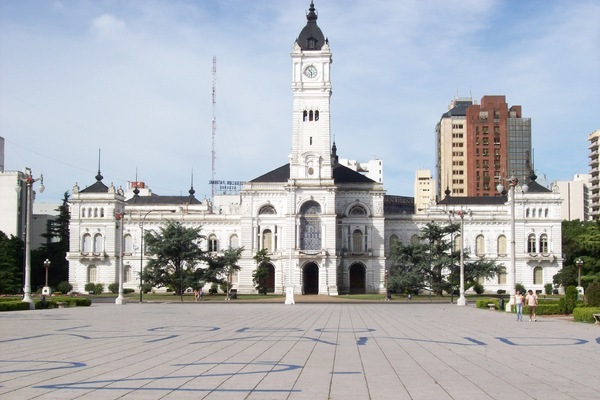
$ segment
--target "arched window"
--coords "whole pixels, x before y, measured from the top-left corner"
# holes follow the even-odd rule
[[[262,206],[259,210],[259,215],[276,215],[276,211],[274,207],[271,205],[264,205],[266,206]]]
[[[94,208],[94,218],[97,218],[98,216],[98,209],[96,208]]]
[[[506,236],[504,235],[500,235],[497,239],[497,250],[498,256],[506,256],[507,252],[507,243]]]
[[[103,237],[101,234],[97,234],[94,236],[93,247],[93,251],[95,254],[99,254],[103,252],[104,250],[103,242]]]
[[[475,245],[475,249],[476,255],[481,256],[485,255],[485,239],[483,235],[480,234],[476,236]]]
[[[527,252],[531,254],[537,253],[536,252],[536,240],[535,233],[534,235],[533,233],[528,236],[527,247]]]
[[[307,120],[308,113],[305,109],[303,112],[303,122],[306,122]]]
[[[526,210],[526,218],[529,218],[530,214],[530,210],[528,207]]]
[[[90,283],[95,283],[97,280],[97,270],[95,265],[90,265],[88,268],[88,277],[87,282]]]
[[[364,251],[363,244],[363,233],[358,229],[357,229],[353,231],[352,238],[352,251],[355,253],[361,253]]]
[[[234,248],[239,248],[239,239],[237,235],[235,234],[234,234],[230,236],[230,247],[236,249]]]
[[[211,252],[218,252],[218,240],[216,236],[217,235],[211,234],[208,238],[208,251]]]
[[[549,210],[547,209],[546,208],[544,214],[545,218],[548,218]]]
[[[548,238],[547,234],[542,234],[540,237],[539,245],[539,249],[540,253],[545,254],[549,254]]]
[[[536,285],[541,285],[543,282],[543,271],[542,267],[538,266],[533,269],[533,284]]]
[[[392,234],[389,239],[389,249],[392,250],[398,246],[400,241],[399,240],[398,236],[396,234]]]
[[[81,208],[80,212],[80,216],[81,218],[85,218],[86,214],[86,210],[85,208]]]
[[[505,273],[499,273],[497,276],[498,280],[498,284],[505,285],[507,282],[507,274]]]
[[[317,111],[319,110],[315,111],[315,121],[319,121],[319,111]]]
[[[368,214],[367,213],[363,206],[357,205],[351,208],[348,213],[349,216],[365,216]]]
[[[316,201],[308,201],[301,206],[300,213],[300,248],[303,250],[321,250],[321,207]]]
[[[265,229],[263,232],[262,238],[263,244],[262,242],[262,247],[263,249],[267,249],[268,252],[273,252],[273,238],[272,231],[269,229]]]
[[[104,208],[101,208],[100,211],[100,217],[103,218],[104,218],[105,214],[104,213]]]
[[[131,265],[126,265],[124,266],[124,270],[123,281],[126,282],[131,282],[132,280],[132,269]]]
[[[413,234],[411,237],[411,244],[414,245],[418,244],[420,243],[420,239],[418,235],[417,234]]]
[[[453,251],[460,251],[460,250],[462,246],[462,239],[461,235],[456,235],[454,238],[454,242]]]
[[[309,111],[309,121],[313,121],[313,111],[311,111],[313,110]]]
[[[92,251],[92,238],[90,234],[87,233],[83,235],[82,242],[82,253],[91,253]]]
[[[130,234],[126,234],[125,236],[124,234],[124,253],[127,254],[132,254],[133,252],[133,239],[131,235]]]

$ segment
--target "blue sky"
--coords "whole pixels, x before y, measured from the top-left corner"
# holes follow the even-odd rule
[[[0,135],[5,138],[5,170],[32,168],[35,175],[43,172],[47,191],[39,199],[56,203],[77,182],[82,188],[93,183],[101,147],[104,183],[125,186],[137,176],[159,195],[187,194],[193,169],[196,197],[210,196],[211,163],[212,57],[217,57],[217,89],[216,178],[223,180],[250,180],[286,163],[291,149],[291,51],[295,39],[305,24],[309,0],[187,0],[143,1],[111,0],[18,1],[0,0]],[[536,168],[552,181],[570,179],[575,173],[588,173],[588,135],[600,127],[600,2],[593,0],[536,1],[486,0],[430,1],[426,0],[316,0],[318,23],[330,43],[333,54],[331,124],[340,157],[363,161],[377,157],[384,161],[384,186],[389,194],[412,196],[415,169],[435,169],[435,125],[453,97],[470,97],[479,101],[483,95],[505,95],[509,105],[522,105],[524,117],[531,117]]]

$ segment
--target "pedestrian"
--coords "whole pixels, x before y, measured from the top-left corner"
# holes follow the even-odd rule
[[[204,300],[203,299],[204,294],[203,289],[200,289],[200,295],[199,293],[200,299],[200,300]]]
[[[199,297],[199,292],[198,290],[194,290],[194,293],[195,301],[198,301]]]
[[[538,298],[536,294],[534,294],[532,290],[529,290],[525,300],[529,310],[529,322],[531,322],[533,317],[533,321],[537,321],[536,309],[537,309],[538,302]]]
[[[523,302],[524,298],[523,299],[523,294],[518,290],[517,289],[515,296],[515,303],[516,307],[517,321],[521,321],[522,323]]]

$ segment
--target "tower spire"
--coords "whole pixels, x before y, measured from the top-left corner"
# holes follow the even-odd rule
[[[98,171],[96,177],[95,177],[97,181],[101,181],[103,178],[100,171],[101,154],[101,150],[99,147],[98,154]]]

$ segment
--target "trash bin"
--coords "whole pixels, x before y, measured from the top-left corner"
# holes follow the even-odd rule
[[[237,299],[237,289],[230,289],[229,294],[229,298],[232,299]]]
[[[499,308],[500,310],[504,310],[505,305],[505,301],[503,297],[501,297],[499,303]]]

